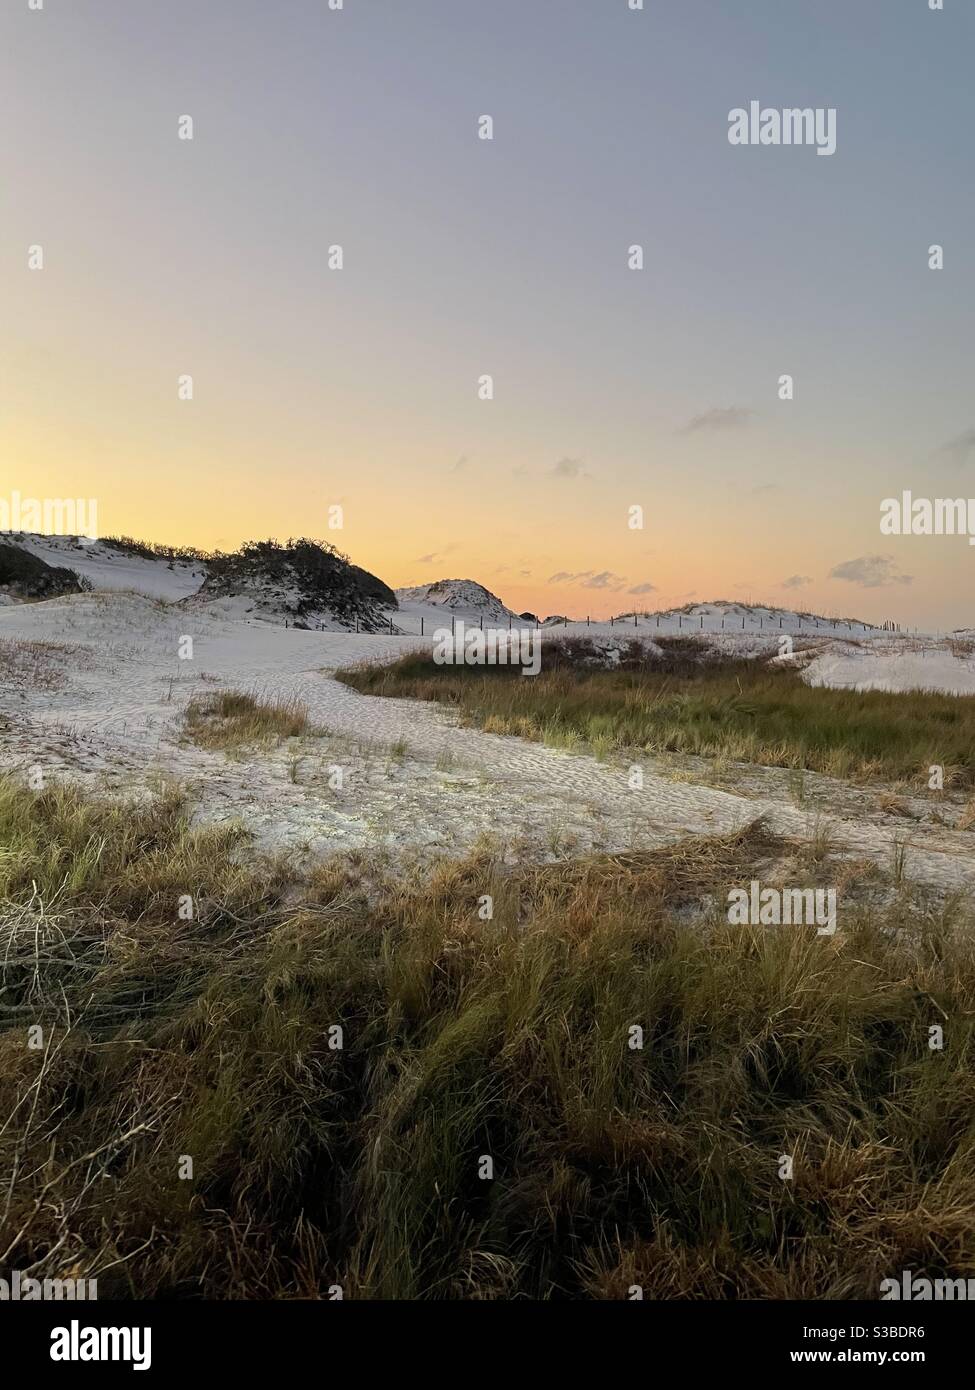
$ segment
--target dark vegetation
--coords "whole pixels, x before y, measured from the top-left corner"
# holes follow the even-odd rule
[[[0,543],[0,589],[5,590],[18,599],[47,599],[66,594],[78,593],[91,590],[91,583],[70,569],[52,566],[18,546]]]
[[[398,608],[398,601],[394,590],[383,581],[376,576],[356,565],[350,563],[350,570],[362,593],[384,607],[394,609]]]
[[[97,803],[65,788],[33,793],[0,783],[0,1265],[47,1277],[98,1277],[100,1297],[267,1298],[320,1297],[427,1299],[622,1298],[638,1283],[648,1298],[871,1298],[902,1268],[936,1277],[971,1277],[975,1265],[975,938],[966,909],[898,897],[880,910],[845,902],[838,935],[701,922],[687,911],[762,872],[781,849],[756,826],[737,836],[689,841],[664,850],[513,870],[484,854],[425,877],[390,876],[346,858],[298,882],[286,865],[245,858],[234,832],[191,830],[175,796],[139,806]],[[478,919],[479,896],[494,894],[493,920]],[[928,1048],[931,1024],[945,1027],[943,1051]],[[793,1178],[779,1177],[782,1154],[794,1158]],[[177,910],[184,894],[194,898],[191,920]],[[193,1159],[193,1179],[178,1177],[185,1155]]]
[[[308,539],[292,539],[283,544],[273,541],[247,542],[237,551],[229,554],[219,553],[208,559],[208,576],[200,592],[204,596],[254,592],[273,593],[276,585],[284,608],[299,623],[325,609],[350,626],[357,624],[364,631],[378,630],[388,622],[383,613],[384,594],[392,592],[380,580],[355,566],[331,544]]]

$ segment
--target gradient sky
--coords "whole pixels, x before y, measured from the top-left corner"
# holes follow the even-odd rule
[[[230,549],[249,537],[321,535],[394,585],[471,576],[519,609],[599,615],[696,599],[744,598],[937,628],[975,624],[975,550],[961,537],[882,537],[879,501],[906,488],[922,496],[975,496],[975,352],[974,5],[952,0],[937,14],[922,0],[648,0],[642,13],[620,0],[346,0],[341,12],[318,0],[47,0],[0,0],[0,496],[96,497],[101,532]],[[767,106],[836,107],[837,151],[729,145],[728,112],[755,99]],[[835,567],[880,554],[880,584],[828,576]],[[779,374],[795,376],[795,401],[778,400]],[[195,400],[177,400],[179,374],[194,375]],[[344,530],[327,531],[327,507],[344,505]],[[645,270],[626,268],[630,244],[645,246]],[[945,270],[928,270],[930,244],[945,246]],[[480,374],[494,375],[495,400],[477,399]],[[645,530],[627,529],[629,505],[645,507]],[[494,141],[475,138],[480,115],[494,117]],[[331,243],[344,246],[345,269],[326,268]],[[31,244],[44,246],[44,271],[27,270]],[[176,138],[182,114],[194,117],[194,141]],[[876,579],[877,564],[849,570]]]

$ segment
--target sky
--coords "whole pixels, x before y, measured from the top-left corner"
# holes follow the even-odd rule
[[[596,616],[708,599],[742,599],[935,629],[975,625],[975,549],[964,536],[881,535],[881,501],[890,496],[975,497],[975,198],[972,83],[975,6],[966,0],[815,0],[644,0],[436,0],[134,0],[0,1],[0,496],[95,499],[100,533],[231,550],[246,539],[318,535],[396,587],[448,577],[477,579],[518,610]],[[729,113],[754,101],[764,108],[834,108],[837,148],[729,143]],[[943,269],[929,269],[930,246],[943,245]],[[793,400],[780,399],[781,376],[793,377]]]

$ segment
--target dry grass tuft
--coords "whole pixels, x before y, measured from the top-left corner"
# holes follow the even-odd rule
[[[227,750],[254,743],[264,743],[309,733],[308,709],[296,699],[266,700],[245,692],[222,691],[192,701],[184,712],[188,735],[200,746],[209,749]]]

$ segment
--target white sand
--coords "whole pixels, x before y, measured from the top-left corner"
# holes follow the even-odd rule
[[[158,774],[186,786],[200,821],[240,820],[254,835],[257,846],[319,855],[352,847],[458,854],[486,832],[514,855],[545,859],[555,852],[623,849],[661,844],[687,833],[716,833],[738,828],[764,812],[773,831],[788,835],[809,835],[813,818],[785,801],[755,799],[671,779],[643,758],[645,785],[639,792],[627,787],[627,767],[457,727],[449,712],[437,705],[360,695],[331,677],[337,667],[429,646],[429,639],[308,632],[119,593],[77,596],[0,609],[0,638],[78,644],[73,655],[57,657],[63,684],[53,691],[7,681],[0,694],[0,764],[22,776],[34,765],[47,775],[144,795]],[[182,739],[182,713],[190,698],[224,687],[302,700],[324,733],[237,758],[200,749]],[[913,825],[907,871],[918,879],[947,886],[971,885],[975,879],[971,834]],[[897,832],[874,822],[842,820],[833,831],[840,848],[888,863]],[[180,661],[177,644],[184,633],[194,637],[194,660]],[[344,790],[329,790],[329,768],[344,768]],[[391,758],[389,748],[402,738],[406,756]],[[875,660],[897,664],[896,654],[880,653]]]

